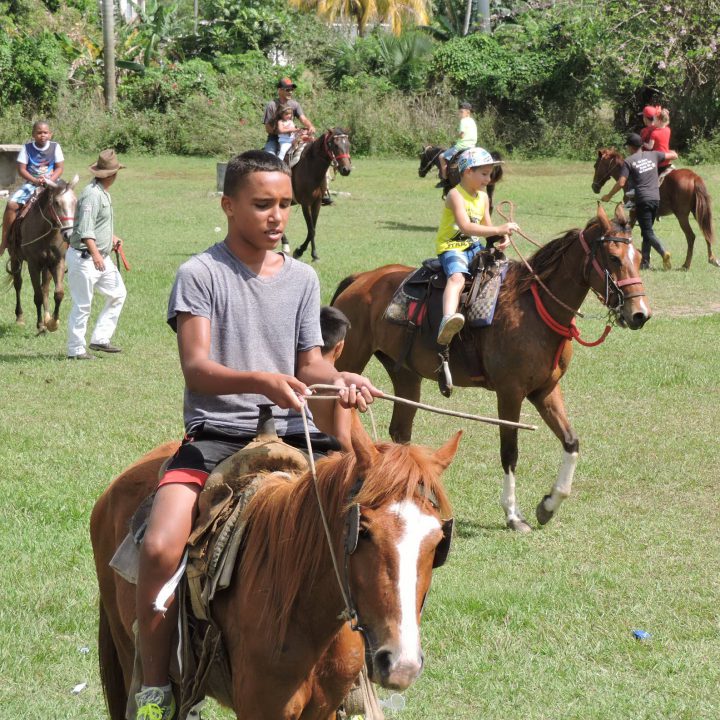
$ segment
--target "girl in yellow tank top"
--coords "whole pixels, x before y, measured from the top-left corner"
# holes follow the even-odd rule
[[[485,189],[491,180],[492,166],[497,163],[487,151],[481,148],[471,148],[461,155],[458,166],[461,177],[460,184],[449,192],[446,198],[436,239],[436,251],[448,280],[443,297],[443,315],[438,334],[438,345],[448,345],[456,333],[462,329],[466,318],[457,311],[460,297],[470,261],[482,248],[478,238],[499,235],[508,236],[520,227],[512,222],[496,226],[491,224],[488,199]],[[510,243],[508,239],[496,244],[497,249],[504,249]]]

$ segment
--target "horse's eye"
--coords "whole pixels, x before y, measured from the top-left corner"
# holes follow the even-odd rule
[[[359,528],[359,539],[367,540],[371,538],[371,532],[369,527],[366,523],[362,522]]]
[[[610,259],[611,263],[618,267],[622,266],[622,259],[618,256],[614,255],[610,255]]]

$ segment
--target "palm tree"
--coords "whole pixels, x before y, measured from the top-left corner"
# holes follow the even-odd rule
[[[425,25],[429,20],[431,0],[290,0],[290,4],[297,8],[307,10],[313,10],[329,22],[333,22],[338,18],[353,18],[357,24],[359,35],[364,35],[368,24],[372,22],[389,22],[393,34],[399,35],[402,30],[403,23],[408,20],[417,25]]]

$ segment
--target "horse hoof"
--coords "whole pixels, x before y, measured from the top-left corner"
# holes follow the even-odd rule
[[[315,262],[319,260],[320,259],[318,255],[316,254],[312,254],[311,257],[312,257],[312,261]]]
[[[545,506],[545,501],[550,498],[550,495],[545,495],[538,505],[536,509],[536,516],[538,523],[542,526],[547,524],[554,516],[554,511],[547,510]]]
[[[56,318],[52,318],[46,322],[46,327],[49,332],[56,332],[59,326],[59,322]]]
[[[37,329],[36,337],[37,336],[46,335],[47,333],[48,332],[46,327],[41,327]]]
[[[25,325],[25,321],[23,317],[18,317],[16,320],[16,325],[20,327],[24,327]]]
[[[720,267],[720,260],[714,257],[708,260],[709,264],[714,265],[712,266]]]
[[[521,534],[526,534],[531,532],[531,528],[524,518],[520,517],[521,518],[513,518],[507,521],[507,525],[508,529],[512,530]]]
[[[293,253],[293,258],[295,259],[300,259],[303,253],[298,249],[296,249]]]

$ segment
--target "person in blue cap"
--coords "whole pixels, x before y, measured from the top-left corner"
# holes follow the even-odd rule
[[[449,345],[453,338],[463,327],[466,318],[458,311],[459,301],[471,260],[483,247],[479,238],[494,236],[508,236],[520,228],[515,222],[508,222],[497,226],[491,224],[488,195],[484,190],[491,181],[493,166],[500,162],[493,159],[489,152],[482,148],[476,147],[463,151],[458,162],[458,168],[461,178],[460,183],[447,193],[436,239],[436,251],[448,281],[443,296],[443,316],[439,329],[437,341],[439,345]],[[503,250],[509,243],[508,237],[494,246]]]

